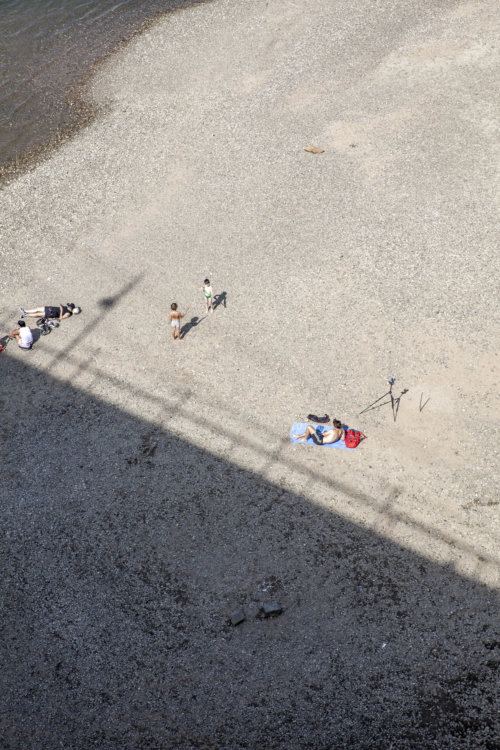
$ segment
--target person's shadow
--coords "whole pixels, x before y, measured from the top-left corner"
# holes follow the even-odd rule
[[[222,304],[226,309],[227,305],[227,294],[225,291],[221,293],[214,296],[213,306],[214,310],[220,305]]]
[[[180,334],[183,339],[194,327],[198,326],[201,322],[207,318],[207,313],[203,317],[193,316],[191,320],[184,324],[180,329]],[[218,306],[222,304],[226,309],[227,305],[227,294],[224,290],[223,292],[214,296],[213,305],[214,312]]]
[[[203,320],[207,317],[200,318],[197,316],[193,316],[191,320],[186,323],[182,326],[180,330],[181,338],[184,339],[187,334]]]

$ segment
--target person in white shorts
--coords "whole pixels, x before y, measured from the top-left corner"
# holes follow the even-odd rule
[[[15,329],[10,333],[8,335],[9,338],[17,340],[19,348],[28,350],[32,348],[33,342],[33,335],[31,330],[27,325],[26,327],[25,321],[21,319],[17,322],[19,327]]]
[[[171,323],[173,340],[176,341],[176,337],[179,342],[183,342],[180,331],[180,320],[184,317],[185,313],[183,314],[177,309],[178,307],[176,303],[172,303],[171,306],[170,319]]]

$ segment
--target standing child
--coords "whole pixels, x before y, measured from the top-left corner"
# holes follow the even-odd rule
[[[171,323],[173,340],[175,341],[176,337],[181,343],[182,341],[180,334],[180,320],[184,317],[185,313],[183,314],[178,311],[176,303],[172,303],[171,306],[170,319]]]
[[[202,289],[205,298],[206,308],[207,313],[214,311],[213,302],[213,291],[208,278],[204,279],[204,285]]]

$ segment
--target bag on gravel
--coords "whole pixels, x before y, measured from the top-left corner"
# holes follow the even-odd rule
[[[322,417],[317,416],[313,414],[308,414],[307,417],[308,421],[310,421],[318,423],[326,423],[330,421],[329,415],[326,414]]]
[[[345,444],[347,448],[356,448],[362,440],[366,439],[366,436],[362,432],[352,429],[348,429],[345,433]]]

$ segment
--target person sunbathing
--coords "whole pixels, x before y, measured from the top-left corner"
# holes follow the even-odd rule
[[[68,318],[81,312],[80,308],[76,307],[74,303],[66,303],[66,305],[52,306],[45,306],[27,310],[21,307],[21,313],[22,311],[21,319],[27,317],[41,317],[49,319],[56,319],[60,321]]]
[[[340,420],[334,419],[333,422],[333,428],[322,431],[312,425],[307,425],[305,432],[302,434],[294,434],[293,438],[299,442],[306,442],[310,436],[316,445],[324,445],[334,443],[345,438],[345,431]]]

